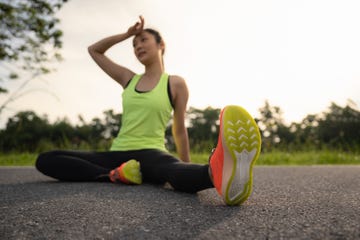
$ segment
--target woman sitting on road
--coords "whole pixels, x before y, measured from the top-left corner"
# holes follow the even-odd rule
[[[113,141],[110,151],[102,152],[58,151],[52,151],[40,154],[36,163],[37,169],[44,174],[63,181],[101,181],[105,179],[116,183],[137,184],[144,182],[159,184],[170,183],[175,190],[191,193],[214,187],[227,205],[238,205],[245,201],[250,195],[252,188],[252,171],[253,165],[259,155],[261,142],[259,131],[255,122],[246,110],[238,106],[233,105],[223,108],[220,115],[220,128],[217,146],[210,156],[209,164],[200,165],[191,163],[187,130],[184,123],[188,97],[188,89],[183,78],[175,75],[168,75],[164,69],[163,55],[165,50],[165,44],[159,33],[152,29],[144,29],[144,19],[140,16],[140,21],[133,25],[124,33],[108,37],[97,42],[88,48],[90,55],[102,70],[123,87],[122,100],[123,110],[122,125],[117,137]],[[129,69],[114,62],[105,55],[106,51],[113,46],[132,37],[135,56],[145,68],[144,74],[137,74]],[[172,116],[173,120],[172,130],[179,159],[168,153],[165,148],[164,140],[166,127]]]

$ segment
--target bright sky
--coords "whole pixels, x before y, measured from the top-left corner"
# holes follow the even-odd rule
[[[103,111],[113,108],[115,112],[121,112],[121,98],[122,88],[114,81],[98,68],[87,53],[87,46],[105,37],[126,31],[130,25],[134,24],[140,14],[145,17],[146,27],[151,27],[160,31],[166,43],[165,68],[168,73],[182,76],[187,82],[190,93],[189,106],[204,108],[208,106],[220,108],[228,104],[242,105],[255,117],[259,115],[258,108],[263,107],[266,99],[273,106],[279,106],[283,111],[286,122],[299,122],[308,114],[315,114],[325,111],[332,101],[343,107],[350,98],[360,107],[360,1],[356,0],[232,0],[215,1],[211,0],[185,0],[181,1],[169,0],[108,0],[104,1],[92,0],[69,0],[57,14],[61,21],[60,26],[64,33],[62,54],[65,60],[56,65],[57,71],[32,82],[29,88],[44,87],[55,93],[58,99],[44,92],[33,93],[8,106],[12,109],[4,112],[0,120],[2,127],[7,117],[21,110],[32,109],[40,115],[47,114],[51,120],[67,116],[72,122],[76,122],[80,113],[88,122],[95,117],[103,117]],[[134,56],[130,40],[111,48],[108,53],[111,58],[136,72],[142,73],[143,69]],[[4,101],[4,96],[0,95],[0,103]]]

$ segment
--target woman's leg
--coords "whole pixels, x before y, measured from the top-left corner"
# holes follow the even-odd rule
[[[97,181],[108,180],[107,176],[110,170],[116,168],[122,163],[128,161],[127,154],[121,154],[121,152],[92,152],[70,151],[51,151],[40,154],[36,162],[36,168],[45,175],[64,181]]]
[[[52,151],[40,154],[36,163],[36,168],[45,175],[61,180],[68,181],[97,181],[107,179],[110,171],[118,167],[123,163],[131,159],[134,159],[140,162],[140,165],[143,181],[152,183],[161,184],[168,182],[177,190],[192,193],[205,189],[214,187],[208,173],[208,165],[185,163],[179,160],[173,156],[165,152],[158,150],[138,150],[132,151],[118,152],[119,151],[102,152],[59,151]]]
[[[210,179],[208,169],[208,165],[204,165],[188,163],[183,162],[168,153],[157,150],[144,150],[136,155],[137,159],[140,163],[143,180],[144,182],[161,183],[169,182],[175,190],[193,193],[209,188],[213,188],[212,182]]]
[[[168,173],[167,177],[167,181],[173,186],[175,190],[184,191],[184,192],[193,193],[206,189],[214,187],[209,175],[209,166],[207,165],[194,164],[190,163],[185,163],[180,161],[172,164],[164,165],[164,171]]]

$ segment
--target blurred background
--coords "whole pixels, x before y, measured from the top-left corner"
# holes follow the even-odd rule
[[[305,149],[337,149],[341,151],[359,152],[360,142],[360,34],[358,27],[360,20],[360,2],[356,0],[324,0],[300,1],[290,0],[222,1],[108,0],[104,1],[86,0],[0,0],[0,152],[38,152],[56,148],[106,150],[121,126],[121,87],[97,67],[87,53],[87,47],[102,38],[125,31],[138,20],[139,14],[144,16],[146,26],[160,31],[166,43],[165,64],[166,72],[182,76],[187,82],[190,93],[187,121],[192,150],[196,152],[208,152],[216,143],[219,111],[224,105],[233,104],[244,106],[256,119],[262,132],[264,150],[299,151]],[[107,54],[115,61],[141,74],[143,69],[134,56],[131,39],[111,48]],[[169,149],[174,150],[169,123],[166,140]]]

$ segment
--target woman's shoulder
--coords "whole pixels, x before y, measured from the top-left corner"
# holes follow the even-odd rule
[[[178,75],[170,75],[169,73],[169,78],[170,84],[180,85],[185,84],[185,79],[182,77]]]
[[[177,96],[181,96],[184,98],[182,99],[187,99],[188,91],[187,85],[185,81],[185,79],[180,76],[176,75],[169,75],[169,82],[172,95],[176,103]],[[186,98],[183,97],[186,96]]]

